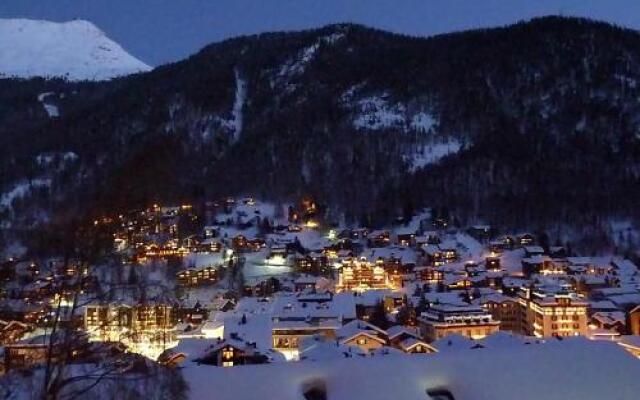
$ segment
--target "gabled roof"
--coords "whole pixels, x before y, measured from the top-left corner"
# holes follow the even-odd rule
[[[401,325],[396,325],[387,329],[387,337],[391,340],[401,335],[406,335],[417,338],[418,336],[417,334],[409,330],[405,327]]]
[[[423,346],[427,348],[432,352],[437,352],[438,350],[434,347],[428,344],[422,340],[414,337],[410,337],[400,342],[399,345],[402,350],[406,352],[410,351],[413,348],[419,345]]]
[[[386,341],[384,338],[387,334],[384,330],[370,323],[360,320],[354,320],[342,326],[343,327],[336,331],[336,337],[340,343],[345,343],[360,335],[364,335],[369,337],[386,345]]]

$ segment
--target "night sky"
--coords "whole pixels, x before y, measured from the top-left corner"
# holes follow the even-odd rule
[[[423,36],[481,27],[499,26],[538,16],[552,15],[578,16],[601,20],[640,30],[640,0],[386,0],[139,0],[0,0],[0,18],[21,17],[62,21],[78,18],[90,20],[135,56],[152,65],[178,60],[195,52],[206,44],[239,35],[279,30],[294,30],[316,27],[337,22],[354,22],[396,32]]]

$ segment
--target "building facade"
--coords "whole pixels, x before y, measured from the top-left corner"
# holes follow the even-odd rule
[[[434,341],[454,333],[462,335],[472,339],[481,339],[499,330],[500,322],[493,319],[492,315],[479,306],[470,305],[466,306],[443,304],[435,304],[420,315],[418,321],[420,332],[423,338],[429,342]]]
[[[588,303],[573,293],[546,293],[527,288],[522,288],[519,300],[521,308],[521,332],[527,335],[539,337],[547,337],[558,336],[562,337],[583,335],[587,335],[588,316],[587,318]]]

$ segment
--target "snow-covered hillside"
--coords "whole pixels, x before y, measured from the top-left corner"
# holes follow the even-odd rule
[[[70,80],[104,80],[133,73],[151,70],[149,66],[129,54],[119,45],[107,37],[103,32],[90,22],[82,20],[77,20],[61,23],[37,20],[19,19],[0,19],[0,77],[64,77]]]

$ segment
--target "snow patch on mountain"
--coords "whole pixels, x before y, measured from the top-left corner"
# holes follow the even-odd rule
[[[364,98],[358,101],[357,105],[358,113],[354,119],[353,124],[357,129],[370,130],[378,130],[396,127],[401,129],[405,122],[405,107],[401,104],[392,104],[386,99],[386,95],[374,96]]]
[[[4,193],[0,197],[0,209],[7,208],[11,208],[12,203],[17,199],[22,198],[29,194],[32,190],[44,187],[49,187],[51,184],[51,179],[47,178],[38,178],[30,181],[26,181],[18,183],[10,190]]]
[[[333,44],[345,36],[343,33],[333,33],[333,34],[321,37],[313,44],[304,48],[294,57],[283,64],[278,71],[276,81],[278,81],[286,83],[289,78],[301,75],[304,71],[308,63],[312,61],[321,45],[322,44]]]
[[[418,169],[438,162],[446,156],[457,153],[463,148],[462,143],[454,138],[444,138],[442,141],[429,143],[424,145],[416,152],[405,159],[409,164],[409,170],[413,172]]]
[[[210,115],[204,116],[202,124],[205,127],[202,131],[204,140],[210,138],[219,128],[223,128],[225,131],[230,133],[231,141],[236,142],[239,140],[243,129],[243,110],[247,96],[247,84],[246,80],[242,78],[237,68],[234,72],[235,76],[235,91],[234,102],[231,111],[231,118],[222,117],[218,115]]]
[[[431,129],[435,127],[436,123],[436,119],[431,115],[427,113],[423,112],[419,112],[412,117],[411,120],[410,127],[420,132],[426,133],[430,131]]]
[[[246,98],[246,81],[241,78],[237,69],[235,73],[236,88],[234,104],[232,112],[233,118],[233,136],[235,142],[240,138],[243,126],[243,117],[242,113],[244,105]]]
[[[404,131],[409,131],[411,130],[423,133],[428,133],[433,131],[438,123],[436,117],[424,110],[413,114],[407,110],[407,106],[401,103],[392,102],[389,95],[385,93],[381,95],[364,97],[359,100],[355,101],[353,124],[356,129],[372,131],[387,129],[398,129]],[[354,103],[353,99],[358,88],[353,87],[343,94],[341,98],[344,104]]]
[[[57,106],[53,104],[47,99],[53,96],[55,92],[46,92],[38,95],[38,100],[43,106],[45,110],[50,118],[56,118],[60,116],[59,110]]]
[[[77,20],[60,23],[40,20],[18,19],[0,19],[0,77],[16,77],[20,78],[41,77],[61,77],[71,80],[106,80],[116,77],[151,70],[149,66],[129,54],[119,45],[110,39],[99,29],[89,21]]]

